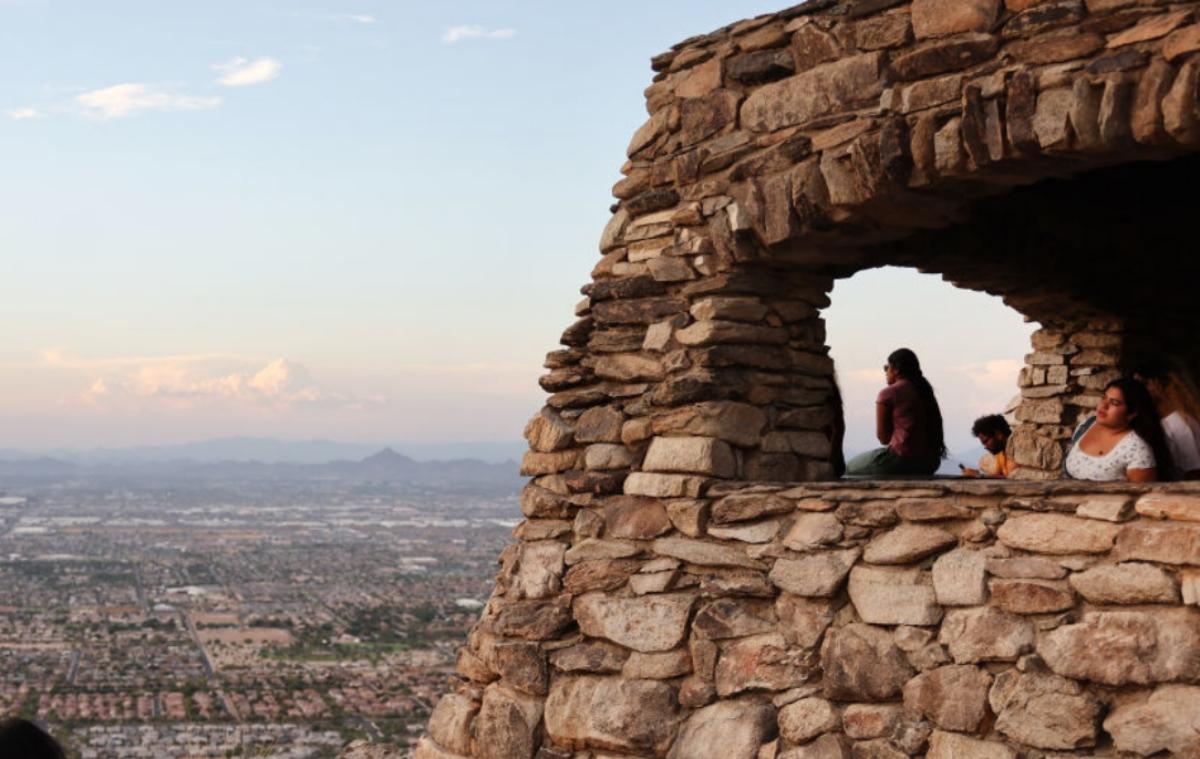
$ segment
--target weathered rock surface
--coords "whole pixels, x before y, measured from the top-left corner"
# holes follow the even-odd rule
[[[1091,603],[1107,604],[1176,603],[1179,599],[1179,590],[1174,580],[1163,570],[1151,564],[1129,562],[1115,565],[1101,565],[1073,575],[1069,579],[1071,587]]]
[[[826,734],[805,745],[792,748],[778,753],[776,759],[850,759],[850,751],[843,738],[837,734]]]
[[[692,628],[697,635],[714,640],[734,638],[774,631],[779,626],[773,602],[765,600],[724,598],[711,601],[701,606],[692,622]]]
[[[1186,526],[1182,524],[1148,524],[1140,522],[1126,524],[1118,534],[1115,553],[1123,560],[1143,560],[1178,565],[1189,565],[1200,566],[1200,526]]]
[[[980,740],[956,733],[939,731],[935,731],[930,738],[929,747],[926,759],[1017,759],[1018,752],[1012,748],[997,742]]]
[[[741,109],[741,122],[752,131],[768,131],[799,124],[805,124],[845,106],[865,102],[877,97],[882,90],[880,75],[883,59],[879,53],[869,53],[816,67],[798,75],[773,84],[768,84],[757,90],[746,100]]]
[[[550,664],[557,669],[566,672],[609,673],[621,671],[630,654],[627,649],[602,640],[588,640],[552,652],[549,658]]]
[[[653,551],[657,554],[674,558],[693,564],[711,566],[724,566],[743,567],[753,569],[763,569],[762,564],[750,558],[743,548],[705,541],[682,538],[661,538],[653,542]]]
[[[609,539],[648,540],[664,534],[670,530],[672,526],[666,510],[661,503],[653,499],[631,496],[613,498],[605,511],[603,533]]]
[[[688,472],[704,474],[720,477],[732,477],[736,472],[736,461],[732,450],[727,442],[714,438],[692,437],[656,437],[651,442],[643,463],[643,468],[648,471],[679,472]]]
[[[573,611],[581,631],[590,636],[604,638],[636,651],[649,652],[667,651],[678,646],[686,635],[688,619],[696,596],[686,593],[652,595],[626,599],[608,596],[602,593],[588,593],[574,600]]]
[[[958,549],[942,555],[934,563],[932,569],[932,579],[938,603],[944,606],[971,606],[984,603],[987,598],[986,570],[987,562],[986,556],[980,551],[968,549]]]
[[[868,625],[856,623],[828,632],[821,650],[821,665],[824,673],[823,692],[827,698],[843,701],[886,701],[900,694],[903,685],[916,673],[886,630]]]
[[[1037,644],[1037,652],[1056,673],[1065,677],[1089,680],[1113,686],[1135,684],[1139,685],[1200,678],[1200,611],[1192,609],[1170,609],[1152,613],[1137,611],[1096,612],[1085,614],[1080,623],[1060,627],[1043,636]]]
[[[669,754],[667,759],[757,759],[760,746],[775,735],[775,712],[768,704],[742,701],[722,701],[698,710],[690,716],[684,724]]]
[[[533,759],[538,746],[537,729],[542,720],[543,708],[542,699],[520,694],[493,684],[485,690],[481,708],[473,723],[479,756],[483,759]]]
[[[890,735],[903,718],[903,709],[898,705],[852,704],[845,707],[842,714],[842,726],[847,736],[857,740],[865,740]]]
[[[792,550],[803,551],[826,545],[834,544],[841,540],[844,530],[841,522],[833,514],[825,513],[807,513],[799,515],[782,540],[784,546]]]
[[[904,710],[914,718],[926,718],[942,729],[971,733],[976,731],[988,714],[987,701],[993,678],[985,671],[972,665],[946,665],[918,675],[903,686]]]
[[[679,722],[679,714],[674,691],[669,685],[656,681],[587,676],[565,676],[554,681],[545,703],[545,726],[547,734],[556,744],[575,749],[594,748],[635,754],[644,753],[664,755],[675,737]]]
[[[939,528],[905,523],[877,537],[867,544],[864,550],[863,559],[871,564],[909,564],[939,552],[944,549],[957,544],[958,540],[953,534]]]
[[[431,715],[428,728],[430,735],[439,746],[449,752],[461,755],[469,755],[471,751],[472,733],[472,724],[480,708],[480,704],[467,696],[460,694],[446,694],[438,703]]]
[[[706,401],[654,415],[651,426],[656,435],[693,435],[717,438],[739,446],[753,446],[759,442],[761,433],[766,424],[766,415],[755,406],[738,402]]]
[[[960,663],[973,663],[989,661],[1014,661],[1021,655],[1033,649],[1035,637],[1033,624],[1025,618],[989,606],[973,609],[957,609],[948,611],[939,632],[939,639],[947,648],[954,661]]]
[[[562,588],[561,580],[565,570],[565,558],[566,546],[558,541],[547,540],[522,543],[518,556],[518,566],[508,593],[515,599],[528,598],[535,599],[544,598],[557,594]]]
[[[387,747],[372,746],[364,741],[355,741],[348,746],[346,751],[339,755],[339,759],[401,759],[402,754]],[[414,759],[466,759],[466,756],[444,750],[428,737],[422,737],[418,742],[413,755]]]
[[[783,633],[789,645],[810,650],[819,644],[825,632],[833,621],[835,608],[833,602],[822,599],[810,599],[781,592],[776,602],[776,612]]]
[[[766,516],[789,513],[796,507],[790,501],[775,495],[752,494],[726,496],[715,503],[712,509],[712,521],[718,524],[724,524],[755,519]]]
[[[931,579],[928,574],[917,569],[886,568],[857,565],[850,571],[849,594],[856,611],[863,620],[872,624],[893,625],[936,625],[942,617],[942,608],[938,605]]]
[[[776,562],[769,575],[771,581],[782,590],[799,596],[826,597],[833,595],[841,586],[860,554],[858,549],[845,550],[811,554],[797,559],[781,559]]]
[[[809,675],[809,669],[801,652],[791,649],[782,634],[776,632],[742,638],[722,646],[715,673],[717,694],[723,697],[753,689],[780,691],[805,683]]]
[[[1075,604],[1075,597],[1071,590],[1063,583],[1056,584],[1051,581],[1033,580],[993,580],[990,586],[992,603],[1002,610],[1019,614],[1041,614],[1072,609]]]
[[[1156,689],[1147,699],[1120,705],[1105,718],[1102,728],[1112,735],[1116,749],[1145,756],[1167,751],[1172,756],[1186,757],[1200,754],[1200,687],[1185,685],[1165,685]]]
[[[1045,749],[1069,750],[1094,746],[1097,738],[1097,724],[1101,709],[1098,699],[1085,691],[1073,681],[1051,674],[1008,670],[998,675],[990,693],[991,707],[997,716],[996,729],[1020,743]]]
[[[793,743],[804,743],[820,735],[837,729],[841,723],[838,711],[832,703],[822,698],[803,698],[781,708],[778,715],[779,732],[784,738]]]
[[[1097,521],[1056,514],[1029,514],[1012,516],[996,531],[999,540],[1010,547],[1048,554],[1103,553],[1111,549],[1119,529],[1117,526]]]

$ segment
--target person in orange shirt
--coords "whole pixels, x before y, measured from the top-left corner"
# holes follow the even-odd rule
[[[980,442],[987,452],[980,460],[978,469],[970,468],[960,465],[963,475],[969,477],[983,477],[1006,478],[1018,467],[1005,452],[1011,429],[1004,417],[998,414],[994,414],[978,418],[973,424],[971,432]]]

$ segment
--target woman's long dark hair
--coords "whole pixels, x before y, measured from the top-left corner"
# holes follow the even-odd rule
[[[1159,416],[1150,392],[1142,382],[1132,378],[1122,378],[1109,382],[1105,387],[1105,392],[1114,387],[1121,392],[1128,413],[1132,415],[1130,426],[1151,448],[1155,457],[1157,474],[1160,481],[1167,481],[1174,477],[1174,467]]]
[[[900,376],[913,384],[921,398],[925,416],[924,425],[926,439],[937,453],[940,460],[948,455],[944,438],[943,418],[932,386],[923,374],[918,358],[914,352],[907,348],[901,348],[891,352],[886,361]]]

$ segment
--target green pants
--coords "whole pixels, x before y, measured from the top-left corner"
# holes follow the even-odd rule
[[[889,447],[883,447],[860,454],[851,459],[847,464],[846,474],[850,476],[926,475],[931,475],[937,470],[938,462],[925,462],[917,459],[902,457],[893,452]]]

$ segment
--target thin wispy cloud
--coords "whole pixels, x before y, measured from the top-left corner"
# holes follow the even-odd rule
[[[460,25],[447,28],[442,35],[442,41],[447,44],[453,44],[464,40],[485,39],[508,39],[515,36],[516,30],[508,28],[494,29],[488,29],[479,25]]]
[[[85,403],[94,404],[99,402],[111,394],[106,381],[102,378],[96,378],[92,383],[90,387],[81,394],[81,398]]]
[[[41,118],[42,114],[38,109],[31,107],[22,107],[20,108],[11,109],[6,112],[9,118],[16,121],[23,120],[31,120]]]
[[[212,109],[220,106],[221,98],[213,96],[198,96],[181,94],[166,86],[141,83],[123,83],[79,94],[74,99],[74,103],[83,109],[84,115],[101,120],[108,120],[128,117],[144,111],[191,111]]]
[[[237,57],[226,63],[215,64],[211,67],[222,74],[216,81],[222,86],[237,87],[259,84],[274,80],[280,76],[283,66],[279,60],[268,57],[261,57],[253,60],[243,57]]]
[[[342,14],[332,14],[331,18],[338,21],[344,21],[367,25],[372,24],[376,22],[376,17],[372,15],[366,14],[340,13]]]

